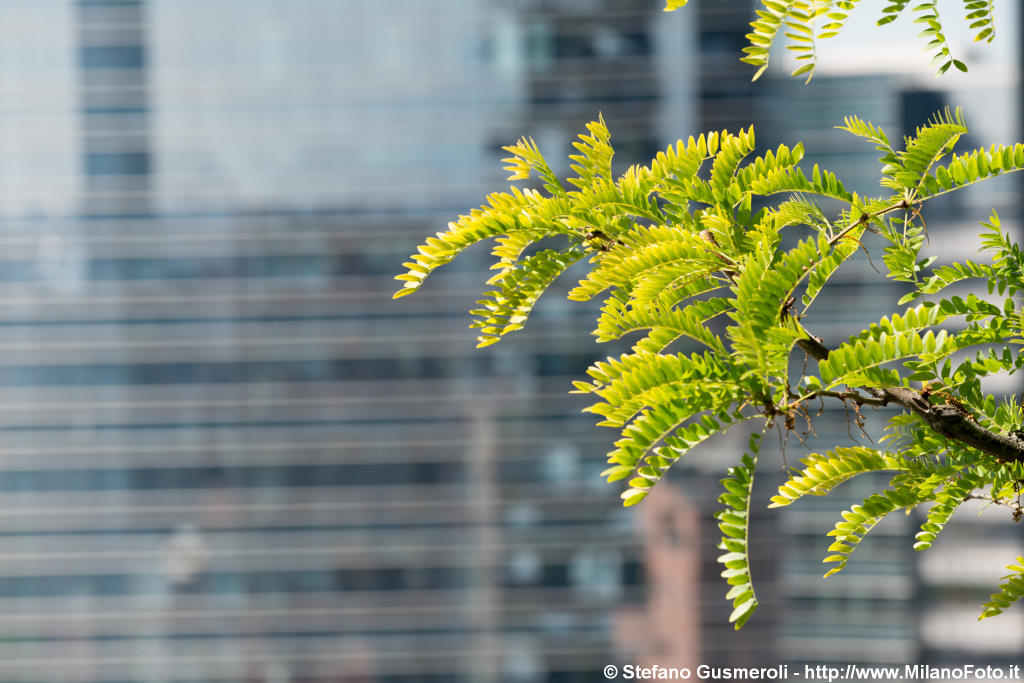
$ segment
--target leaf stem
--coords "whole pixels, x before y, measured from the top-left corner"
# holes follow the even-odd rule
[[[837,243],[850,232],[856,228],[862,226],[883,215],[890,212],[902,209],[907,209],[911,206],[911,202],[907,198],[903,198],[898,202],[884,207],[876,211],[872,212],[862,213],[859,218],[828,241],[829,246],[833,246]]]
[[[1024,462],[1024,440],[998,433],[981,426],[969,413],[953,405],[934,405],[915,390],[903,387],[860,387],[874,398],[872,405],[896,404],[920,417],[933,431],[947,438],[964,444],[996,458],[1001,463]],[[819,361],[826,360],[830,351],[819,341],[810,336],[809,338],[797,340],[797,345]],[[818,392],[823,397],[830,393]],[[841,393],[834,398],[843,397]]]

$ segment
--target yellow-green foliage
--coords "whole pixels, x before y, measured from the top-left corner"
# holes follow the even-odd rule
[[[978,616],[979,620],[1000,614],[1014,602],[1024,597],[1024,557],[1017,557],[1016,564],[1005,567],[1013,573],[1003,577],[1004,582],[999,586],[999,590],[990,596],[990,601],[984,605],[982,614]]]
[[[725,597],[733,602],[733,609],[728,619],[738,631],[756,611],[758,603],[750,572],[748,547],[749,537],[750,506],[760,435],[755,434],[750,437],[749,452],[743,455],[739,463],[727,470],[727,477],[721,480],[724,491],[717,500],[726,506],[715,515],[722,536],[718,548],[726,552],[717,559],[724,567],[721,575],[730,587]]]
[[[817,64],[816,41],[835,37],[843,29],[851,13],[861,5],[861,0],[762,0],[746,36],[748,43],[741,61],[758,67],[752,79],[758,79],[768,67],[771,50],[781,33],[787,40],[786,49],[791,53],[796,64],[791,76],[806,75],[809,82]],[[931,56],[931,63],[940,75],[953,67],[966,73],[968,66],[953,56],[943,31],[943,21],[939,13],[938,0],[918,0],[910,9],[913,24],[920,30],[918,37],[926,41],[925,49]],[[963,19],[974,32],[974,42],[991,42],[995,36],[993,0],[963,0]],[[890,0],[875,23],[881,27],[896,20],[911,3],[906,0]],[[667,0],[664,11],[673,11],[686,5],[689,0]]]
[[[925,240],[920,210],[930,198],[1024,167],[1024,147],[996,147],[950,157],[954,143],[968,131],[959,112],[939,114],[895,148],[880,127],[848,117],[841,129],[866,140],[880,151],[880,197],[862,197],[845,189],[836,175],[815,165],[802,169],[803,146],[779,146],[756,157],[754,129],[711,132],[673,144],[647,163],[613,175],[611,138],[603,119],[590,123],[575,145],[571,179],[559,179],[531,139],[506,147],[511,180],[538,182],[491,195],[484,206],[463,216],[421,246],[407,266],[399,296],[415,292],[429,274],[478,241],[493,240],[494,275],[473,317],[483,347],[522,327],[541,293],[573,263],[587,266],[569,296],[571,301],[603,300],[594,333],[601,342],[630,337],[633,350],[594,364],[575,388],[596,398],[589,411],[620,434],[608,456],[607,480],[624,481],[623,504],[639,504],[678,459],[713,436],[750,419],[791,431],[797,419],[810,419],[809,402],[823,400],[888,403],[886,391],[902,391],[919,403],[962,412],[963,420],[997,435],[1022,435],[1020,407],[983,393],[980,378],[1021,368],[1024,315],[1014,295],[1024,289],[1024,255],[993,214],[983,226],[983,260],[932,267],[932,259],[919,256]],[[804,495],[824,495],[848,479],[869,472],[890,472],[890,485],[846,511],[831,534],[830,574],[842,569],[866,534],[889,512],[927,503],[932,505],[914,547],[928,548],[961,502],[974,491],[1011,508],[1013,490],[1024,477],[1023,467],[937,433],[920,412],[890,412],[887,450],[842,446],[809,457],[772,500],[773,506],[789,505]],[[871,233],[884,248],[885,275],[910,286],[905,301],[928,297],[907,309],[889,314],[829,352],[813,352],[814,337],[801,321],[830,279]],[[757,462],[755,438],[747,455],[723,465],[722,558],[737,627],[757,608],[747,554],[749,509]],[[988,296],[944,296],[945,287],[976,279],[985,285]]]

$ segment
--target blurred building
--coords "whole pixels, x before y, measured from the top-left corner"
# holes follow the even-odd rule
[[[0,454],[0,680],[105,681],[590,681],[614,658],[646,649],[618,644],[623,625],[645,607],[645,550],[636,519],[619,508],[616,491],[598,478],[611,434],[599,434],[566,389],[599,352],[586,333],[590,312],[552,299],[515,343],[477,353],[463,321],[485,276],[483,254],[461,261],[412,301],[391,302],[395,273],[417,241],[504,184],[499,147],[538,127],[565,141],[602,107],[633,157],[656,149],[663,106],[685,109],[683,93],[662,102],[661,90],[686,82],[667,58],[680,50],[650,3],[587,8],[478,0],[304,2],[156,0],[10,2],[0,3],[4,131],[0,282],[0,421],[4,436]],[[688,640],[664,654],[693,663],[699,620],[693,613]],[[596,58],[605,72],[583,73]],[[696,514],[684,505],[680,525]]]
[[[0,625],[0,681],[537,682],[598,681],[608,663],[766,665],[785,662],[942,660],[943,606],[922,616],[914,597],[960,595],[963,578],[911,556],[908,524],[870,537],[844,575],[822,584],[818,562],[841,501],[831,498],[758,517],[755,552],[762,611],[739,635],[727,625],[712,522],[723,453],[740,453],[744,439],[725,439],[709,457],[684,464],[640,509],[621,510],[617,490],[598,477],[614,432],[596,429],[568,388],[593,359],[619,350],[591,342],[592,309],[565,301],[556,285],[523,332],[480,352],[464,323],[486,275],[486,253],[478,248],[436,276],[417,296],[391,301],[401,263],[422,238],[504,186],[500,146],[530,134],[562,171],[572,136],[601,111],[612,130],[621,165],[644,158],[680,135],[759,122],[759,140],[807,141],[809,155],[866,182],[875,178],[873,149],[849,149],[831,127],[852,111],[897,128],[900,83],[873,76],[816,80],[813,90],[788,81],[749,83],[749,68],[737,62],[752,3],[699,2],[668,16],[656,0],[0,0],[0,179]],[[882,292],[860,284],[870,265],[857,263],[823,316],[823,330],[843,335],[850,310],[875,319]],[[837,415],[819,434],[843,437],[847,423]]]
[[[918,554],[912,550],[913,537],[924,518],[924,510],[885,519],[860,545],[844,572],[822,581],[825,534],[840,519],[839,511],[859,502],[888,480],[883,477],[857,477],[821,500],[811,497],[778,511],[785,550],[779,562],[778,592],[784,603],[780,616],[780,651],[794,665],[826,662],[921,663],[942,666],[982,661],[993,666],[1009,666],[1024,654],[1024,640],[1012,634],[1018,618],[1009,612],[1006,623],[975,622],[981,607],[1021,548],[1020,532],[1010,524],[1010,515],[994,509],[982,518],[980,506],[965,505],[932,549]],[[915,79],[899,73],[816,75],[812,87],[804,88],[797,81],[777,82],[766,99],[765,125],[773,140],[804,141],[808,156],[831,170],[839,169],[847,187],[862,194],[878,194],[878,153],[870,143],[832,128],[852,113],[885,129],[894,145],[944,108],[956,106],[955,93],[920,86]],[[805,325],[834,346],[894,309],[905,289],[878,276],[881,244],[869,236],[862,242],[872,251],[873,265],[862,251],[836,274],[833,287],[823,292]],[[928,253],[937,255],[941,264],[972,257],[978,246],[978,224],[997,209],[1007,230],[1019,234],[1020,199],[1010,192],[1013,180],[1008,178],[928,203],[922,214],[929,234]],[[995,108],[1008,106],[1009,97],[967,97],[966,116],[973,129],[956,151],[1016,140],[1020,128],[973,125],[987,118],[975,103],[986,100]],[[852,415],[830,410],[818,419],[808,445],[818,451],[849,440],[851,433],[867,445],[881,433],[859,434]],[[1019,379],[1006,377],[988,386],[990,391],[1020,392]],[[788,456],[790,464],[807,450],[791,441]],[[880,423],[883,416],[865,413],[868,422]]]

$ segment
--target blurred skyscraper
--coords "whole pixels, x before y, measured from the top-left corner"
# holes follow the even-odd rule
[[[871,181],[874,150],[837,149],[847,139],[827,129],[852,112],[897,126],[898,81],[876,76],[823,79],[811,90],[790,82],[749,84],[749,69],[737,62],[752,3],[699,2],[668,16],[654,0],[0,0],[0,412],[0,681],[386,681],[390,683],[597,681],[608,663],[769,665],[786,661],[903,661],[930,656],[914,597],[925,588],[902,528],[865,544],[847,582],[820,583],[821,522],[834,520],[837,501],[764,516],[758,551],[763,610],[738,637],[728,628],[710,521],[723,456],[738,455],[741,438],[687,464],[639,509],[621,510],[616,489],[599,478],[613,431],[596,429],[568,388],[594,358],[618,351],[587,336],[593,310],[563,301],[557,284],[524,331],[484,351],[474,351],[466,314],[486,277],[484,251],[477,250],[439,274],[416,296],[393,302],[394,274],[421,238],[504,186],[500,147],[527,133],[564,171],[571,137],[601,110],[612,129],[621,165],[643,159],[680,135],[757,123],[761,141],[806,141],[836,169]],[[874,316],[879,293],[862,287],[856,266],[824,326],[839,335],[850,311]]]
[[[8,0],[0,3],[0,76],[6,124],[0,134],[5,189],[0,197],[0,351],[0,510],[0,680],[177,681],[512,681],[593,679],[621,650],[645,598],[642,543],[633,520],[598,476],[609,435],[597,433],[566,389],[598,352],[585,332],[587,312],[552,301],[513,345],[477,354],[462,321],[484,276],[481,260],[458,264],[415,300],[392,303],[393,276],[416,241],[503,184],[499,147],[526,131],[563,143],[602,107],[631,157],[655,150],[663,106],[682,112],[690,100],[660,94],[684,86],[675,34],[682,20],[654,24],[660,8],[641,2],[571,7],[483,0],[346,1]],[[668,659],[693,664],[698,618],[669,615],[692,631],[686,642],[666,644]],[[669,505],[665,512],[685,527],[696,513]]]

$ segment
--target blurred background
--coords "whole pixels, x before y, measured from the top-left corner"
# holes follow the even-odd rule
[[[718,478],[741,454],[747,437],[733,433],[683,460],[643,505],[627,510],[598,475],[615,434],[579,412],[588,401],[567,392],[591,361],[627,348],[596,345],[589,334],[595,309],[563,300],[570,278],[543,300],[526,330],[477,352],[467,315],[486,278],[487,248],[472,250],[412,297],[391,301],[401,263],[423,238],[506,185],[499,147],[529,134],[562,172],[573,136],[601,111],[612,130],[619,166],[646,159],[680,136],[755,124],[762,147],[804,140],[809,160],[827,165],[859,192],[878,193],[876,150],[833,127],[855,113],[900,136],[945,106],[964,105],[974,146],[1020,140],[1018,5],[999,2],[996,44],[973,47],[956,3],[944,2],[952,47],[972,70],[935,79],[909,21],[873,31],[874,7],[860,7],[842,37],[819,46],[822,64],[810,86],[786,78],[783,64],[752,86],[752,69],[738,62],[754,1],[698,0],[670,15],[654,0],[0,0],[0,680],[436,683],[601,681],[604,664],[770,666],[784,663],[1011,664],[1024,656],[1022,610],[976,625],[980,605],[1024,545],[1021,529],[1001,513],[961,514],[927,554],[911,551],[915,517],[893,519],[872,533],[843,573],[822,582],[826,530],[877,482],[855,480],[830,497],[759,515],[753,572],[763,607],[742,632],[733,633],[715,558]],[[1012,231],[1020,215],[1020,183],[1011,176],[928,209],[929,248],[947,260],[973,251],[977,224],[994,206]],[[848,265],[809,326],[833,343],[892,309],[900,293],[859,260]],[[847,415],[827,413],[815,424],[822,444],[849,439]],[[762,503],[783,474],[778,452],[762,460]],[[790,442],[790,465],[807,450]]]

